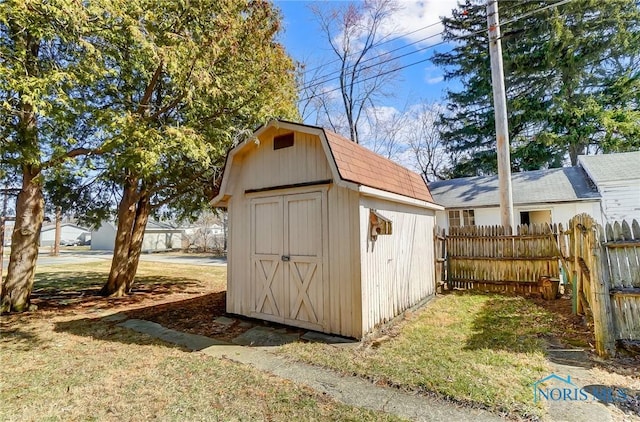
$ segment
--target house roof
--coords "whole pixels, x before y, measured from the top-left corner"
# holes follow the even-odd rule
[[[590,186],[588,178],[582,169],[578,167],[569,167],[516,173],[512,174],[513,205],[568,202],[600,199],[599,194]],[[436,202],[448,208],[459,208],[491,206],[496,206],[500,205],[498,175],[491,176],[460,178],[429,183],[430,190]]]
[[[319,137],[331,168],[334,182],[348,188],[357,190],[366,195],[378,195],[380,191],[385,191],[385,197],[399,202],[403,201],[427,208],[442,209],[434,201],[425,182],[420,175],[345,138],[333,132],[320,127],[279,120],[273,120],[255,131],[253,136],[229,151],[225,165],[225,169],[218,195],[210,202],[214,205],[225,206],[230,193],[226,191],[234,156],[242,150],[249,147],[259,135],[271,127],[287,128],[291,130],[315,135]],[[360,187],[372,188],[367,190]]]
[[[640,179],[640,151],[633,152],[582,156],[578,157],[579,162],[596,184],[604,182],[618,181]]]
[[[348,181],[394,193],[429,202],[435,202],[427,186],[420,175],[345,138],[331,131],[324,129],[332,155],[342,179]]]
[[[72,227],[81,230],[85,232],[90,232],[91,230],[87,228],[73,224],[74,223],[61,223],[61,228],[66,227]],[[42,226],[41,231],[42,232],[53,230],[55,230],[56,226],[55,222],[50,224],[47,224]]]

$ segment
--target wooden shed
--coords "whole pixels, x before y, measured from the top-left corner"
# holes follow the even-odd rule
[[[324,332],[359,338],[381,323],[387,321],[433,294],[435,290],[433,235],[435,211],[443,209],[434,203],[427,186],[419,175],[332,132],[321,128],[283,121],[271,121],[229,152],[219,192],[211,204],[228,208],[229,222],[227,312]]]

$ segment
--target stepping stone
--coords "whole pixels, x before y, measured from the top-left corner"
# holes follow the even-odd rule
[[[299,338],[299,333],[290,333],[276,332],[275,329],[267,327],[255,327],[242,334],[232,340],[232,343],[245,346],[278,346],[297,341]]]
[[[236,320],[234,319],[223,316],[217,318],[212,322],[225,326],[229,326],[236,322]]]

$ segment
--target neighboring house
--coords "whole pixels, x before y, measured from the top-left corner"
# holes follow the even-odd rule
[[[229,240],[227,283],[227,312],[358,338],[435,293],[434,249],[433,236],[436,212],[444,209],[435,204],[425,183],[419,175],[336,134],[321,128],[282,121],[272,121],[256,131],[252,137],[231,150],[228,156],[219,193],[211,204],[228,208]]]
[[[153,252],[170,250],[182,247],[182,237],[185,229],[172,227],[167,224],[151,220],[149,220],[145,229],[143,241],[142,252]],[[104,250],[113,251],[115,243],[115,239],[117,228],[114,222],[104,222],[96,231],[92,232],[91,250]]]
[[[600,221],[600,196],[583,169],[579,167],[560,168],[516,173],[512,173],[512,187],[515,224],[544,223],[568,223],[569,219],[580,213],[587,213]],[[447,228],[455,226],[480,225],[501,225],[498,175],[492,176],[461,178],[433,182],[428,185],[435,201],[445,207],[446,211],[436,212],[438,226]]]
[[[64,245],[78,245],[87,244],[91,239],[91,233],[90,229],[75,225],[71,223],[62,223],[60,233],[60,243]],[[41,230],[40,241],[40,246],[53,246],[55,242],[56,224],[44,224]]]
[[[185,227],[182,242],[182,248],[186,250],[193,250],[210,251],[214,250],[219,251],[223,249],[225,244],[224,227],[219,224],[214,224],[209,226],[205,225],[196,225],[189,227]]]
[[[601,197],[601,206],[603,221],[640,220],[640,151],[633,152],[584,156],[578,156],[578,163],[583,168],[595,185]]]

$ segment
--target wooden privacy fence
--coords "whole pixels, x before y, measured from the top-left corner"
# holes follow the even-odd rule
[[[615,354],[615,341],[640,341],[640,224],[634,219],[631,224],[624,221],[608,224],[603,228],[588,214],[580,214],[571,219],[566,230],[560,225],[523,225],[518,227],[515,234],[500,226],[450,228],[448,235],[443,229],[436,229],[435,234],[436,275],[442,284],[446,283],[450,289],[458,288],[491,291],[548,295],[549,280],[559,279],[561,266],[571,285],[574,312],[593,316],[596,351],[603,356]]]
[[[626,221],[607,224],[604,229],[585,213],[571,219],[568,229],[560,243],[567,259],[565,260],[567,271],[571,276],[575,312],[582,314],[591,313],[593,317],[597,353],[603,356],[615,354],[615,341],[640,341],[640,225],[634,219],[630,226]]]
[[[543,287],[542,280],[559,279],[559,260],[561,256],[558,243],[558,234],[562,232],[562,227],[532,224],[518,226],[515,234],[511,234],[509,229],[499,226],[483,226],[451,227],[447,235],[442,231],[436,231],[436,240],[445,239],[435,242],[440,245],[436,247],[436,261],[446,259],[446,267],[440,271],[445,276],[449,289],[458,288],[530,294],[542,292]],[[444,242],[445,254],[440,250]]]

